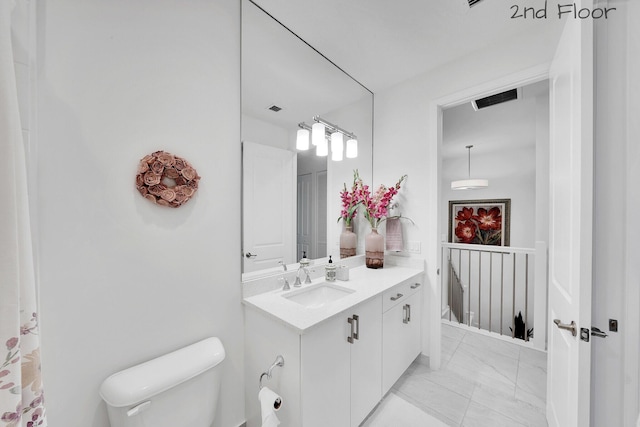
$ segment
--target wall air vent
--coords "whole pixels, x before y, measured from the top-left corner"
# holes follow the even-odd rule
[[[476,5],[482,1],[483,0],[468,0],[469,7],[472,7]]]
[[[276,105],[272,105],[268,107],[268,110],[270,110],[274,112],[278,112],[282,110],[282,108]]]
[[[518,89],[513,89],[500,93],[492,95],[472,101],[472,105],[475,111],[505,102],[521,98],[521,88],[516,88]]]

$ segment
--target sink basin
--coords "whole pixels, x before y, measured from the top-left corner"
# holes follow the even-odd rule
[[[284,294],[282,297],[308,308],[319,308],[338,300],[356,291],[337,285],[324,282],[319,284],[310,286]]]

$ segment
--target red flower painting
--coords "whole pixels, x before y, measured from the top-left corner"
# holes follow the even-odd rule
[[[508,234],[510,201],[508,198],[503,200],[471,201],[466,202],[464,201],[450,202],[450,241],[454,243],[489,245],[493,245],[500,246],[509,244]]]

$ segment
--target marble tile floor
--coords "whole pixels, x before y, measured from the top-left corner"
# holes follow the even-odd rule
[[[371,416],[363,423],[362,427],[441,427],[445,426],[466,427],[547,427],[545,414],[546,390],[546,353],[448,325],[443,323],[442,349],[442,368],[436,372],[429,369],[427,358],[421,356],[414,362],[397,382]]]

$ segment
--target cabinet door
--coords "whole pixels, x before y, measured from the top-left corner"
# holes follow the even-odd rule
[[[404,333],[405,325],[403,324],[404,312],[403,308],[404,304],[398,304],[383,314],[383,358],[382,381],[382,393],[386,394],[405,370],[404,361],[406,357],[404,354],[405,350],[403,345],[404,341]]]
[[[382,394],[387,393],[421,351],[421,327],[422,305],[422,291],[415,293],[383,314],[383,357],[382,380]]]
[[[351,427],[357,427],[381,399],[382,395],[381,389],[382,345],[382,297],[380,296],[354,307],[352,314],[357,316],[358,339],[349,345],[351,353]]]
[[[422,348],[422,290],[412,295],[412,296],[404,302],[409,308],[409,321],[406,325],[405,332],[405,344],[406,350],[405,354],[406,358],[404,364],[408,367],[421,352]]]
[[[301,394],[303,427],[348,427],[350,419],[350,345],[347,341],[350,331],[347,316],[339,315],[327,321],[301,336]]]

